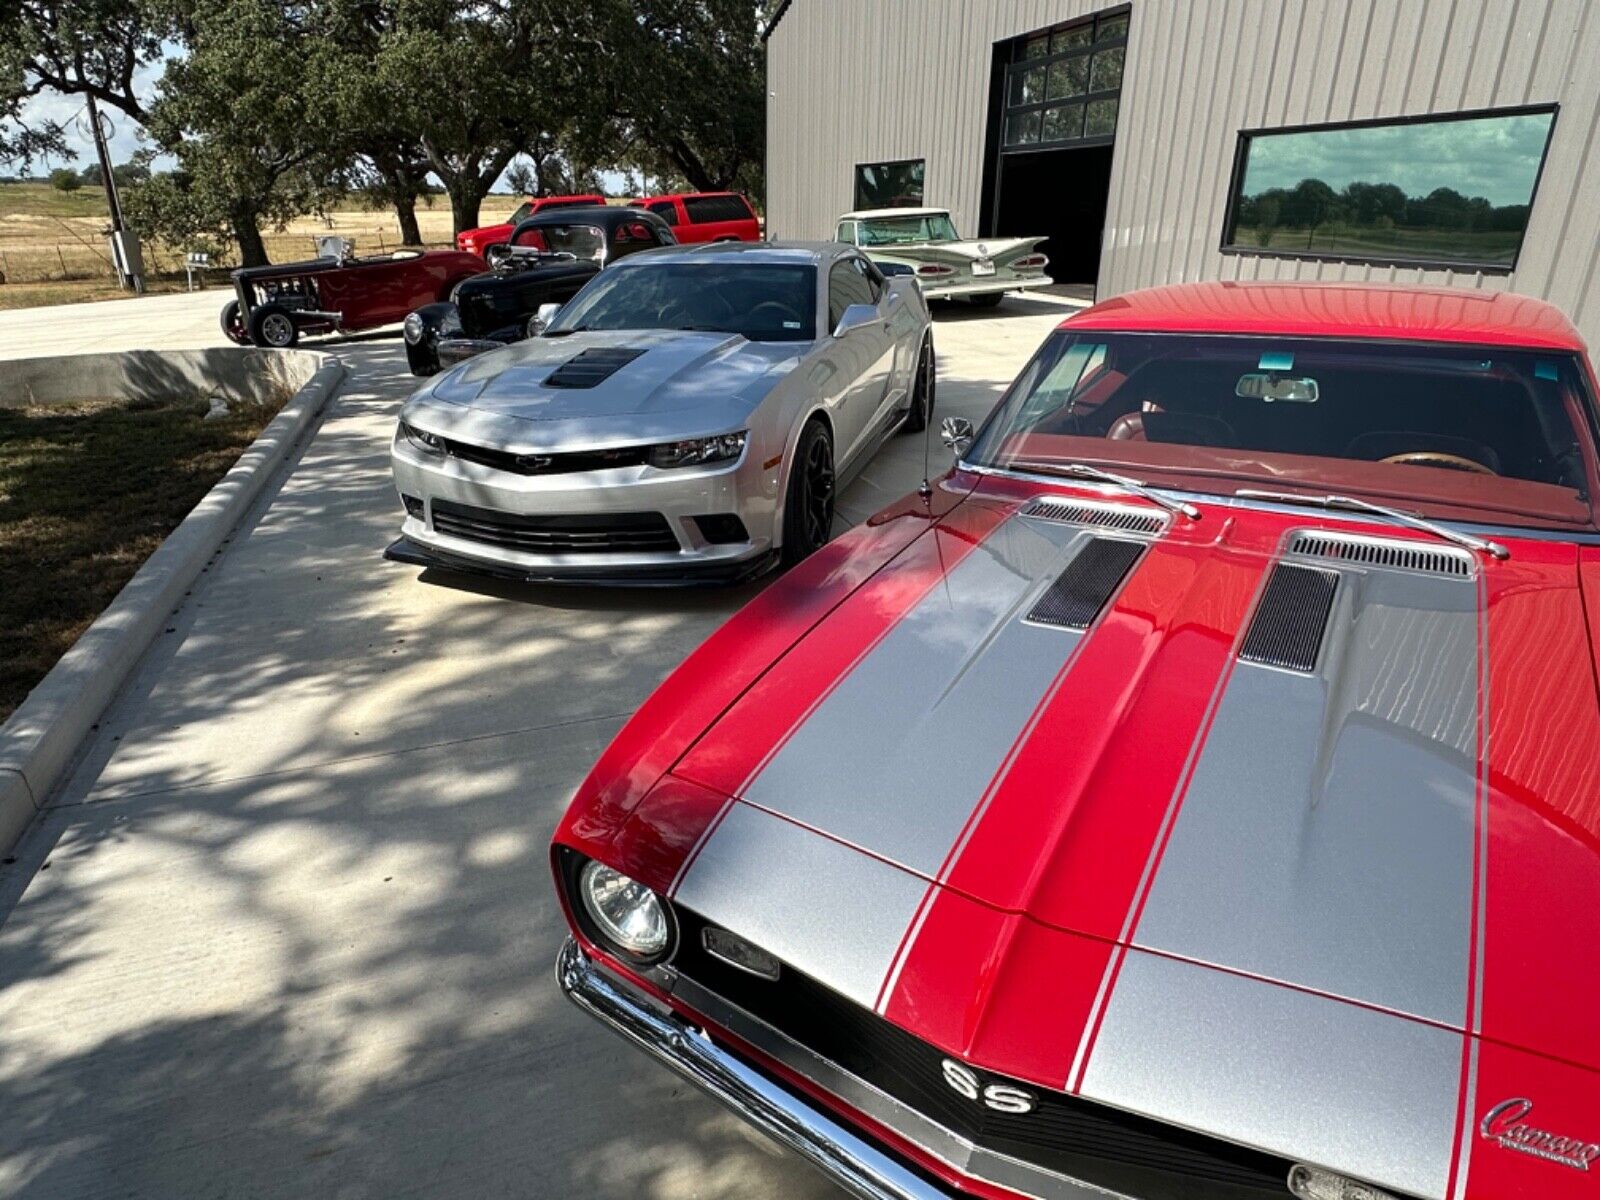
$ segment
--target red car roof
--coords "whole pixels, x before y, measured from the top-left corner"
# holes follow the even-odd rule
[[[1071,330],[1261,334],[1287,336],[1333,336],[1495,345],[1583,352],[1586,345],[1562,311],[1543,301],[1507,292],[1327,283],[1251,283],[1214,281],[1149,288],[1114,297],[1071,316],[1060,327]]]

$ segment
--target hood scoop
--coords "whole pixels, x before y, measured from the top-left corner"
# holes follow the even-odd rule
[[[1412,541],[1389,540],[1316,531],[1298,531],[1291,537],[1287,551],[1289,555],[1328,560],[1356,565],[1383,567],[1457,578],[1471,578],[1474,572],[1474,560],[1468,552],[1452,548],[1421,545]]]
[[[584,350],[555,369],[544,381],[547,387],[574,389],[587,389],[595,387],[609,378],[617,371],[645,353],[643,349],[619,347],[597,347]]]
[[[1274,568],[1239,653],[1240,660],[1309,675],[1315,671],[1338,583],[1337,572],[1282,562]]]
[[[1139,507],[1074,499],[1065,497],[1040,496],[1030,501],[1020,510],[1020,515],[1044,520],[1145,534],[1158,534],[1166,528],[1168,521],[1164,515]]]
[[[1036,624],[1081,631],[1088,628],[1144,553],[1145,545],[1135,541],[1096,537],[1089,539],[1063,570],[1027,615],[1026,621]]]

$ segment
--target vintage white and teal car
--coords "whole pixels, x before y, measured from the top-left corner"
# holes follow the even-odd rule
[[[859,248],[880,268],[910,267],[927,299],[962,298],[984,307],[998,305],[1006,292],[1047,287],[1053,282],[1044,272],[1049,259],[1036,249],[1045,237],[959,238],[948,210],[928,208],[891,208],[846,213],[837,222],[836,240]]]

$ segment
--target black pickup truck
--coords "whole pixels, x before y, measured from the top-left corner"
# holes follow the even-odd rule
[[[676,243],[671,229],[661,218],[632,207],[555,208],[519,222],[509,243],[489,247],[489,270],[458,283],[447,301],[425,305],[406,316],[403,333],[412,374],[425,377],[474,355],[521,339],[542,328],[541,307],[564,304],[607,264],[630,253]]]

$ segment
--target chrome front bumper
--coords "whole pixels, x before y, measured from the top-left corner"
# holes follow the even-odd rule
[[[670,1012],[663,1012],[593,962],[570,938],[558,956],[557,973],[561,989],[576,1005],[658,1059],[783,1146],[803,1156],[857,1200],[950,1200],[951,1194],[932,1185],[802,1097],[713,1043],[706,1034]]]

